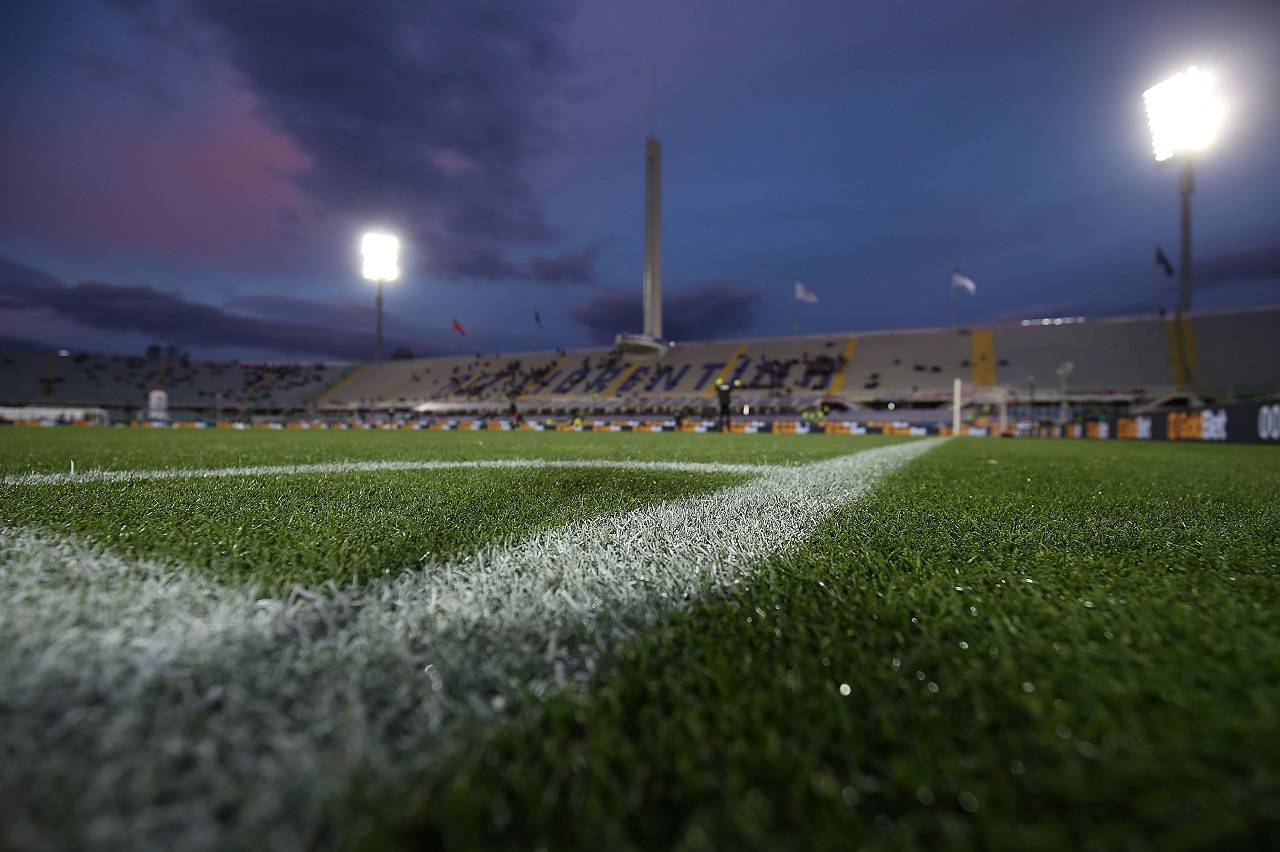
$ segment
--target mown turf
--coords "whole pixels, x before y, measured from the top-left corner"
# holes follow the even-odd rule
[[[701,493],[741,481],[742,476],[663,471],[526,468],[515,469],[367,472],[321,475],[285,475],[0,487],[0,526],[23,527],[79,537],[105,545],[121,555],[169,559],[210,570],[227,580],[253,580],[273,589],[368,580],[475,552],[485,545],[513,542],[539,531],[574,521]]]
[[[585,849],[1274,849],[1280,823],[1280,457],[1273,448],[969,440],[952,441],[897,474],[871,499],[844,510],[820,529],[803,552],[765,567],[751,586],[676,616],[618,655],[584,701],[566,694],[527,704],[519,719],[397,801],[373,804],[388,824],[368,845]]]
[[[373,848],[1158,849],[1274,848],[1280,817],[1280,454],[1271,448],[968,439],[938,447],[820,527],[800,553],[757,568],[755,581],[676,614],[612,654],[585,693],[506,694],[508,725],[460,738],[444,763],[424,759],[421,777],[400,791],[352,784],[365,819],[340,820],[332,834]],[[379,473],[0,488],[0,524],[80,534],[130,554],[174,557],[233,578],[252,577],[277,586],[372,576],[582,518],[703,491],[736,479],[664,472],[530,470]],[[5,430],[0,455],[5,472],[62,471],[73,453],[79,468],[197,467],[375,458],[629,458],[790,463],[871,447],[869,438],[697,435],[194,432]]]
[[[516,458],[648,460],[756,463],[803,463],[904,439],[880,436],[772,435],[738,435],[667,433],[555,433],[500,432],[228,430],[76,429],[7,428],[0,430],[0,473],[67,472],[73,460],[78,470],[302,464],[346,460],[485,459]]]

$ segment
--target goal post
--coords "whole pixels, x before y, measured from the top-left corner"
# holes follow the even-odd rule
[[[962,402],[962,388],[963,382],[958,376],[953,382],[952,434],[956,435],[960,434]]]
[[[1009,392],[1005,387],[972,384],[957,378],[953,380],[951,415],[951,431],[953,435],[963,434],[965,423],[972,424],[981,418],[987,418],[986,434],[999,436],[1006,433],[1008,426],[1008,406]],[[990,416],[994,414],[994,422],[990,422]],[[979,409],[987,409],[980,413]]]

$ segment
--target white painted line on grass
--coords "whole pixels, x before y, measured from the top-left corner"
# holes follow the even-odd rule
[[[443,756],[474,743],[475,727],[500,722],[508,702],[590,679],[603,655],[685,602],[743,580],[762,559],[797,548],[820,522],[937,442],[919,440],[802,466],[766,468],[752,481],[712,493],[579,522],[443,565],[425,566],[374,586],[295,593],[286,601],[261,600],[251,588],[218,584],[202,573],[154,562],[121,560],[92,547],[17,530],[0,530],[0,755],[0,821],[24,844],[148,848],[295,848],[319,845],[335,825],[354,817],[343,808],[400,794]]]
[[[591,460],[529,459],[516,458],[484,460],[420,460],[351,461],[289,465],[268,465],[194,469],[184,468],[141,470],[85,470],[78,473],[33,473],[5,475],[0,481],[3,486],[50,486],[105,482],[124,482],[153,480],[264,476],[346,474],[344,473],[419,471],[461,469],[524,469],[529,468],[650,470],[701,473],[729,473],[756,474],[770,471],[780,466],[734,463],[622,460],[603,459]]]

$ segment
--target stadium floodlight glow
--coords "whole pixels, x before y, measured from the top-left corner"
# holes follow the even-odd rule
[[[1205,150],[1215,141],[1223,123],[1225,106],[1217,91],[1217,77],[1212,71],[1192,66],[1143,92],[1154,155],[1157,162],[1162,162],[1177,156]]]
[[[377,285],[375,304],[376,304],[376,358],[381,360],[383,348],[382,341],[383,285],[388,282],[394,282],[400,277],[399,260],[399,239],[391,234],[376,232],[366,232],[361,239],[360,249],[362,260],[362,274],[365,279]]]
[[[399,251],[399,239],[393,235],[384,233],[370,232],[364,234],[361,240],[362,274],[366,280],[379,283],[396,281],[400,275],[398,259]]]
[[[1154,158],[1159,164],[1176,158],[1180,161],[1180,223],[1179,292],[1175,328],[1181,376],[1177,382],[1181,386],[1191,383],[1191,361],[1183,327],[1184,317],[1191,308],[1193,286],[1191,232],[1191,198],[1195,184],[1193,156],[1211,146],[1219,134],[1226,111],[1224,103],[1217,91],[1217,77],[1214,72],[1193,65],[1145,91],[1143,95],[1151,135]]]

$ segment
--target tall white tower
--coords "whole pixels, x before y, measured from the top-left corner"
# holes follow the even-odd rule
[[[645,188],[645,261],[643,285],[644,295],[644,323],[643,334],[656,342],[662,339],[661,219],[661,146],[657,139],[651,136],[645,142],[646,179]]]
[[[655,136],[648,136],[645,145],[645,253],[643,283],[643,330],[640,334],[625,332],[617,334],[615,345],[630,356],[645,359],[663,357],[668,347],[663,339],[661,264],[661,146]]]

